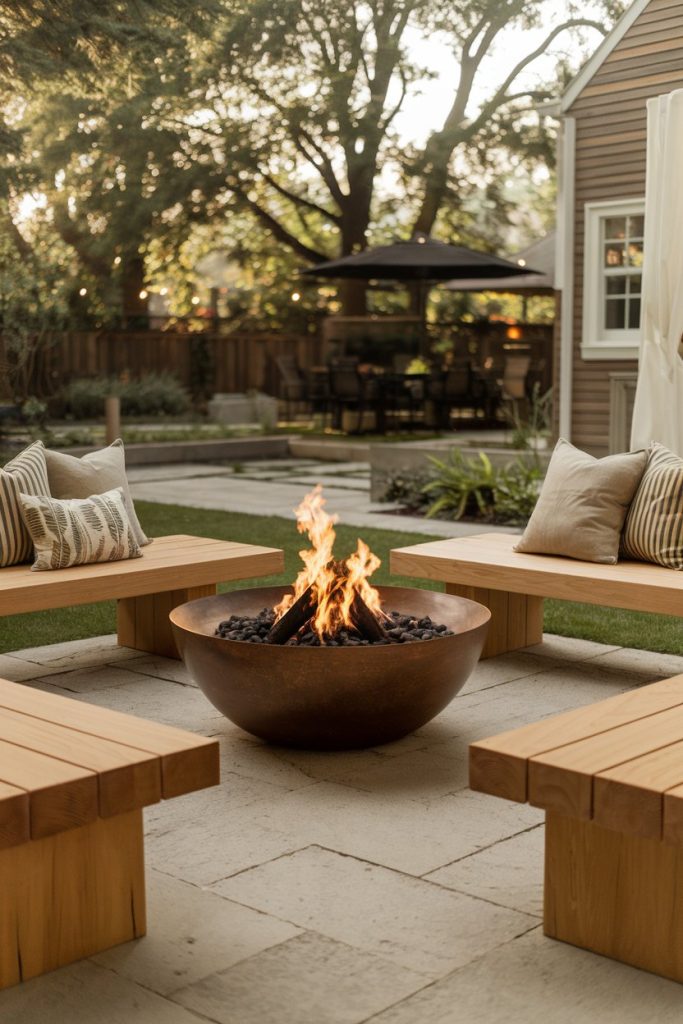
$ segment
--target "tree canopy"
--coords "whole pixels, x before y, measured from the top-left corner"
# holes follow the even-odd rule
[[[0,85],[9,99],[0,138],[0,214],[18,251],[26,256],[37,239],[51,233],[73,256],[106,307],[134,304],[143,282],[145,254],[154,246],[158,266],[199,227],[229,249],[230,221],[252,221],[270,240],[306,265],[360,248],[389,235],[408,237],[416,231],[471,241],[472,209],[486,200],[500,215],[491,219],[494,230],[506,218],[502,182],[515,165],[530,173],[539,162],[552,163],[552,130],[542,104],[556,96],[570,71],[565,46],[574,37],[585,50],[595,46],[620,7],[614,0],[594,0],[587,15],[583,4],[545,0],[267,0],[215,0],[198,6],[189,0],[119,0],[104,7],[95,0],[32,0],[0,6]],[[399,124],[408,105],[434,72],[420,55],[430,40],[449,56],[441,78],[448,102],[442,122],[419,138],[409,138]],[[21,198],[27,191],[40,196],[45,210],[32,227],[18,220]],[[511,27],[525,31],[512,59],[500,46]],[[555,54],[555,66],[534,71],[548,53]],[[484,231],[479,246],[496,246],[493,232]]]

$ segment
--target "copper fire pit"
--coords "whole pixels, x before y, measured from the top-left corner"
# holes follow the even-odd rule
[[[360,647],[303,647],[245,643],[213,636],[218,623],[232,615],[252,615],[279,602],[287,591],[279,587],[242,590],[192,601],[176,608],[170,615],[179,652],[189,672],[215,707],[242,729],[274,744],[313,749],[345,749],[372,746],[396,740],[420,727],[440,712],[462,688],[481,655],[490,617],[488,608],[463,598],[417,589],[378,586],[383,606],[431,618],[452,628],[454,635],[413,643]]]

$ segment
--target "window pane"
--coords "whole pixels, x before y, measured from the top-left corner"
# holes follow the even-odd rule
[[[632,295],[641,293],[642,281],[642,276],[639,274],[628,275],[629,293]]]
[[[642,242],[629,242],[625,263],[628,265],[636,267],[641,267],[643,262],[643,246]]]
[[[628,325],[630,329],[637,329],[640,325],[640,311],[641,303],[639,298],[633,298],[629,303],[629,321]]]
[[[611,217],[605,218],[605,239],[610,240],[625,239],[626,235],[626,228],[627,218],[623,216],[621,217]]]
[[[644,235],[644,218],[643,214],[638,216],[629,216],[628,232],[630,238],[635,238],[642,239]]]
[[[627,291],[627,277],[622,275],[616,275],[614,276],[606,275],[606,293],[609,295],[617,295],[624,296]]]
[[[607,330],[625,329],[626,303],[625,299],[614,299],[610,298],[605,301],[605,326]]]
[[[616,243],[606,243],[604,250],[604,266],[611,267],[622,266],[624,263],[624,250],[623,246]]]

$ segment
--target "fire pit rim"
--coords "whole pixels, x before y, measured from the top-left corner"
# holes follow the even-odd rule
[[[245,587],[196,599],[178,606],[170,612],[170,621],[176,629],[183,630],[211,641],[218,645],[229,645],[254,652],[263,651],[271,653],[275,650],[286,650],[290,652],[326,652],[327,658],[353,652],[367,657],[370,651],[383,653],[388,649],[421,647],[435,641],[452,641],[453,636],[435,636],[425,641],[417,639],[403,643],[344,645],[332,646],[326,645],[312,646],[260,643],[251,643],[246,640],[236,640],[218,636],[213,632],[195,628],[182,620],[187,613],[186,609],[191,606],[197,608],[204,604],[215,604],[222,598],[228,600],[236,594],[263,594],[264,606],[271,607],[280,601],[286,593],[294,593],[291,585],[266,587]],[[390,595],[395,593],[426,594],[436,597],[452,598],[456,596],[420,588],[397,587],[379,584],[376,588],[383,598],[387,590]],[[469,605],[473,614],[476,610],[482,618],[468,628],[473,629],[491,622],[491,612],[487,607],[470,599],[457,596],[458,603]],[[272,606],[265,598],[269,593],[272,598]],[[217,618],[212,629],[217,627],[221,619]],[[402,614],[413,614],[406,611]]]

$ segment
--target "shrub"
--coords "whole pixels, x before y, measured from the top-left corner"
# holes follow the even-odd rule
[[[116,378],[103,377],[74,379],[65,386],[60,396],[66,414],[77,420],[103,418],[104,404],[106,396],[119,395],[121,402],[121,412],[123,416],[146,416],[179,415],[187,411],[190,405],[188,394],[177,379],[170,373],[150,373],[129,381],[121,381]]]
[[[121,385],[121,415],[134,416],[180,415],[189,409],[189,396],[178,380],[168,372],[160,374],[148,374]]]
[[[536,503],[542,474],[537,464],[530,464],[519,458],[505,467],[497,470],[483,451],[474,458],[467,458],[459,449],[453,448],[447,460],[429,457],[434,467],[433,477],[423,488],[424,494],[434,499],[428,509],[427,516],[458,520],[464,517],[479,519],[486,522],[523,523],[528,519]]]
[[[386,489],[381,500],[385,502],[395,502],[411,509],[419,509],[428,504],[429,499],[424,489],[427,482],[427,475],[423,473],[398,472],[387,477]]]

